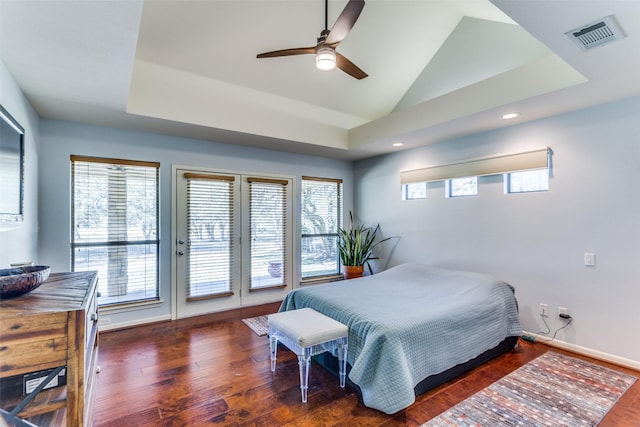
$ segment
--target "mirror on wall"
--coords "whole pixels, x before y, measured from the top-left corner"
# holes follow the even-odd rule
[[[0,104],[0,222],[11,222],[22,221],[24,213],[24,130],[16,120]]]

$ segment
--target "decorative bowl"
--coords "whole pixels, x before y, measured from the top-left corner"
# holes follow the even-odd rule
[[[50,275],[50,266],[27,266],[5,269],[0,269],[0,298],[9,298],[25,294],[35,289],[45,282]]]

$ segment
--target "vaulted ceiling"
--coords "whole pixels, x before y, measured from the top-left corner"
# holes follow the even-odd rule
[[[313,55],[257,59],[258,52],[314,45],[324,25],[323,0],[260,0],[208,1],[136,0],[112,1],[0,0],[0,43],[3,62],[41,117],[46,117],[348,159],[356,159],[440,141],[453,137],[535,119],[640,94],[640,1],[591,0],[579,1],[495,0],[367,0],[361,16],[337,50],[370,75],[359,81],[340,71],[317,71]],[[564,34],[612,14],[626,37],[584,53]],[[329,29],[344,7],[347,0],[330,0],[328,10]],[[522,114],[512,122],[500,119],[508,111]],[[403,142],[402,148],[391,147],[393,142]]]

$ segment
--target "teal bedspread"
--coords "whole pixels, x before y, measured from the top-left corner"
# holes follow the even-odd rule
[[[415,263],[407,263],[364,278],[307,287],[291,291],[283,301],[280,311],[310,307],[349,326],[348,361],[352,368],[348,378],[360,387],[365,405],[390,414],[407,407],[415,401],[414,387],[425,378],[465,362],[494,347],[507,337],[521,335],[517,304],[512,286],[486,275],[437,268]]]

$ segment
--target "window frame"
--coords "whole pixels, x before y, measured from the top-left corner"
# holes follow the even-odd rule
[[[160,211],[159,207],[160,193],[160,162],[141,161],[76,155],[70,155],[71,175],[70,204],[71,212],[70,219],[71,231],[70,235],[71,267],[72,271],[85,271],[76,269],[76,250],[84,248],[94,248],[103,246],[112,249],[127,248],[139,245],[155,245],[155,266],[151,269],[154,273],[155,283],[148,287],[146,275],[144,281],[144,292],[155,291],[153,296],[138,298],[118,298],[114,301],[100,301],[101,296],[98,297],[98,306],[103,307],[119,307],[140,304],[146,304],[160,301]],[[76,239],[76,205],[77,195],[76,168],[83,166],[87,168],[91,165],[100,165],[93,171],[94,175],[99,173],[99,167],[109,168],[115,166],[124,168],[129,167],[154,169],[154,176],[152,180],[145,181],[146,185],[153,181],[154,187],[154,193],[153,204],[155,212],[154,219],[155,239],[131,239],[111,241],[108,236],[106,240],[94,240],[80,243]],[[108,287],[109,277],[99,277],[99,288],[101,283]],[[127,269],[130,259],[127,255]],[[109,217],[109,207],[105,215]],[[125,185],[131,178],[125,180]],[[127,197],[125,203],[130,202]],[[89,270],[96,270],[92,266]],[[106,294],[103,298],[110,298]],[[109,195],[108,191],[104,194]],[[128,292],[123,295],[127,296]]]
[[[247,275],[248,292],[257,292],[276,289],[284,289],[289,285],[290,271],[290,229],[291,219],[289,215],[291,199],[290,190],[291,186],[288,179],[247,176],[246,181],[248,185],[248,223],[247,235],[249,244],[248,251],[241,258],[247,257],[249,271]],[[277,280],[278,284],[254,285],[261,276],[254,274],[254,256],[261,252],[256,244],[260,224],[264,222],[264,218],[254,209],[259,205],[254,205],[253,200],[262,193],[267,194],[274,190],[278,193],[282,203],[279,207],[280,221],[278,233],[276,234],[282,247],[279,255],[280,259],[275,261],[280,262],[280,266],[273,266],[269,263],[268,271],[270,277]]]
[[[466,177],[462,177],[447,179],[445,183],[445,198],[460,198],[477,196],[479,193],[479,187],[478,176],[468,176]],[[453,194],[454,187],[452,182],[456,180],[473,179],[471,178],[475,179],[475,193],[471,194]]]
[[[343,180],[338,178],[327,178],[307,176],[301,176],[301,207],[300,220],[301,224],[300,251],[300,268],[301,284],[307,284],[337,280],[342,279],[341,266],[337,248],[338,228],[342,227],[343,215]],[[305,221],[305,216],[304,212],[305,206],[305,181],[310,182],[323,182],[329,184],[334,184],[337,186],[336,191],[335,210],[336,216],[332,219],[336,225],[335,233],[303,233],[302,228]],[[302,252],[304,245],[304,240],[311,238],[328,238],[335,238],[336,250],[336,268],[335,272],[327,273],[304,275],[303,260]]]
[[[537,193],[549,191],[550,187],[550,168],[544,168],[542,169],[533,169],[529,170],[517,171],[510,172],[503,174],[504,190],[504,194],[514,194],[533,193]],[[546,171],[546,188],[540,188],[527,190],[527,189],[516,191],[512,190],[512,174],[519,174],[536,173],[541,171]]]
[[[237,260],[233,257],[234,251],[234,243],[237,226],[234,222],[234,211],[235,207],[234,200],[235,188],[237,184],[235,175],[208,174],[202,173],[185,172],[183,176],[186,180],[187,196],[187,235],[185,252],[187,257],[187,274],[185,280],[186,298],[187,302],[201,301],[207,299],[221,298],[234,295],[234,289],[237,279],[234,275],[234,264]],[[206,195],[206,193],[196,191],[199,185],[202,189],[204,183],[217,185],[221,187],[226,186],[225,190],[217,189],[215,194],[222,199],[226,198],[228,213],[227,219],[230,226],[229,237],[226,248],[229,261],[224,267],[227,273],[225,286],[222,290],[212,291],[219,286],[213,285],[199,286],[202,290],[196,295],[191,294],[195,287],[191,282],[192,278],[191,270],[203,267],[193,262],[193,254],[196,243],[192,236],[192,224],[190,220],[193,210],[200,206],[196,203],[192,203],[192,197],[197,199]],[[207,214],[211,215],[212,211],[208,209]],[[204,205],[206,209],[210,205]],[[209,290],[204,291],[205,287]]]
[[[403,184],[401,185],[402,197],[402,201],[422,200],[427,198],[427,181],[423,182],[415,182]],[[410,197],[409,187],[413,186],[417,186],[419,185],[423,186],[423,195],[415,197]]]

